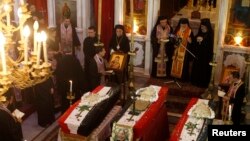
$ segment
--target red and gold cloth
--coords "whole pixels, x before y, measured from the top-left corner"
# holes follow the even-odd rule
[[[176,48],[174,52],[174,54],[172,58],[173,59],[171,71],[171,76],[175,77],[176,78],[180,78],[182,77],[182,73],[184,65],[185,57],[186,53],[186,49],[184,48],[187,48],[188,43],[187,39],[188,39],[191,33],[191,29],[189,28],[186,29],[186,30],[182,32],[180,29],[177,33],[177,37],[180,37],[182,39],[181,42]]]

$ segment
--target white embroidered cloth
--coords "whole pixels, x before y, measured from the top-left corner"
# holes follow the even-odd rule
[[[85,93],[81,98],[81,102],[79,104],[70,114],[67,118],[64,123],[68,126],[68,128],[72,134],[77,134],[78,127],[79,127],[81,123],[88,113],[93,107],[95,105],[108,98],[109,98],[108,92],[110,91],[111,87],[103,87],[102,89],[95,94],[94,94],[90,92]],[[84,106],[88,107],[88,110],[85,110],[81,112],[79,111],[80,107],[80,106]]]

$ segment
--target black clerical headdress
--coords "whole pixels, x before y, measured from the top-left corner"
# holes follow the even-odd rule
[[[115,30],[118,29],[120,29],[124,31],[124,26],[119,24],[115,26]]]
[[[189,26],[189,20],[186,18],[182,18],[179,20],[179,24],[188,24]]]
[[[204,19],[201,19],[201,25],[203,25],[207,27],[211,26],[210,19],[206,18],[202,18]]]

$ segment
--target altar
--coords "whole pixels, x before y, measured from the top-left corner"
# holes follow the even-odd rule
[[[115,140],[119,140],[122,132],[126,134],[125,136],[128,141],[135,140],[145,141],[162,140],[162,141],[166,140],[169,135],[169,131],[168,120],[167,111],[166,107],[165,102],[168,92],[168,88],[166,87],[160,87],[156,86],[160,89],[157,90],[158,98],[155,102],[151,103],[147,109],[141,112],[137,115],[133,115],[129,114],[131,112],[131,108],[127,109],[127,110],[117,122],[113,124],[111,141]]]

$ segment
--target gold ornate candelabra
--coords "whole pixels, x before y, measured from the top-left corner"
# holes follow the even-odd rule
[[[48,62],[46,41],[47,37],[45,32],[37,33],[38,25],[35,21],[34,32],[34,43],[32,46],[28,46],[32,44],[28,44],[29,40],[29,33],[30,35],[29,27],[24,25],[26,20],[31,17],[30,13],[27,9],[27,4],[21,0],[19,9],[18,7],[19,25],[15,26],[11,23],[10,14],[14,5],[11,0],[3,0],[0,6],[0,10],[5,12],[0,12],[0,51],[1,55],[0,84],[0,98],[5,98],[1,96],[11,87],[15,87],[21,89],[31,87],[46,80],[50,77],[52,73],[51,68],[51,64]],[[20,33],[20,41],[13,40],[13,35],[19,33]],[[41,60],[41,49],[43,46],[43,55],[44,61]],[[13,52],[13,48],[17,46],[17,52]],[[11,57],[12,55],[16,55],[16,58]]]

